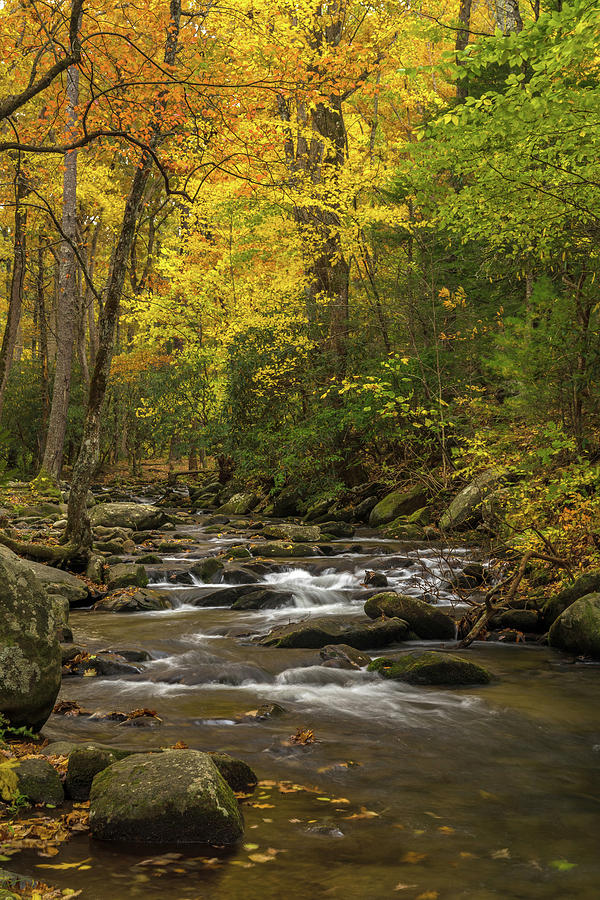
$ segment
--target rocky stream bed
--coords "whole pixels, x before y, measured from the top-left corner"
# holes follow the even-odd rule
[[[600,759],[598,669],[538,643],[480,642],[457,654],[452,624],[465,608],[458,586],[485,576],[486,561],[477,550],[459,544],[385,539],[373,528],[338,525],[338,534],[300,532],[298,521],[163,509],[167,522],[144,521],[141,512],[148,498],[139,496],[140,517],[129,532],[95,511],[98,535],[112,552],[108,598],[97,596],[83,583],[56,574],[55,596],[69,596],[72,641],[63,642],[64,675],[57,709],[42,730],[48,740],[140,752],[171,747],[226,753],[247,763],[259,779],[255,790],[237,784],[244,824],[243,838],[229,846],[146,844],[91,838],[86,831],[73,835],[50,860],[26,848],[5,865],[22,874],[81,891],[85,898],[173,897],[266,900],[282,896],[428,900],[573,897],[596,900],[600,873],[597,842],[600,809],[597,772]],[[444,649],[472,669],[422,675],[423,652]],[[106,718],[105,713],[151,710],[155,715]],[[400,612],[392,602],[395,594],[409,598]],[[426,597],[427,613],[408,602]],[[415,676],[407,657],[422,667]]]

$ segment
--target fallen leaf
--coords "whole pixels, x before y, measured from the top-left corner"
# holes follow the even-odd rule
[[[510,859],[511,857],[510,851],[506,848],[501,849],[491,853],[491,857],[494,859]]]
[[[416,864],[428,857],[427,854],[414,852],[415,851],[407,851],[401,859],[401,863]]]

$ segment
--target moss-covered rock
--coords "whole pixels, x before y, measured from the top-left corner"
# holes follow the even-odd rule
[[[93,607],[94,611],[127,612],[155,611],[172,608],[172,601],[166,593],[149,588],[140,588],[135,590],[127,589],[116,590],[95,603]]]
[[[442,530],[461,530],[472,526],[482,519],[482,505],[492,493],[496,487],[500,476],[498,471],[491,469],[480,474],[454,498],[440,520],[439,525]]]
[[[561,613],[550,629],[548,639],[551,646],[574,653],[600,658],[600,593],[591,593],[577,600]]]
[[[90,797],[90,827],[93,836],[101,840],[169,844],[207,843],[212,844],[233,844],[243,835],[243,822],[235,796],[208,754],[192,750],[169,750],[159,754],[135,754],[108,767],[93,779]]]
[[[458,656],[430,651],[420,652],[416,651],[402,656],[394,660],[383,657],[373,660],[368,667],[368,671],[377,672],[381,677],[419,685],[464,685],[489,683],[492,677],[490,672],[478,664]]]
[[[47,760],[39,758],[32,758],[28,759],[20,759],[15,769],[19,792],[32,803],[39,803],[56,806],[62,803],[64,799],[64,792],[61,780],[57,772]]]
[[[49,599],[43,586],[32,572],[29,564],[7,554],[1,554],[0,560],[0,711],[16,726],[27,726],[38,731],[51,713],[61,683],[61,653],[57,637],[54,605]]]
[[[90,519],[92,526],[117,527],[128,528],[137,531],[159,528],[166,520],[165,513],[159,508],[149,505],[126,502],[109,502],[95,505],[90,514]]]
[[[277,540],[290,541],[296,543],[317,543],[321,538],[321,529],[316,525],[296,525],[288,523],[282,523],[280,524],[268,525],[263,530],[264,537]]]
[[[109,590],[134,586],[142,588],[146,587],[148,583],[148,578],[144,566],[140,564],[133,564],[121,563],[110,567],[108,573],[106,581]]]
[[[245,492],[247,493],[239,493],[235,494],[216,511],[222,515],[244,515],[250,512],[257,504],[260,498],[254,493]]]
[[[226,753],[220,752],[210,752],[210,756],[224,779],[232,790],[237,792],[254,790],[258,782],[257,776],[247,763],[242,760],[233,757]]]
[[[514,629],[520,632],[537,632],[541,630],[541,624],[539,615],[536,610],[520,609],[511,609],[494,615],[489,622],[489,628],[494,629]]]
[[[308,557],[316,555],[317,551],[314,547],[304,543],[290,543],[282,541],[263,542],[250,545],[250,549],[254,557],[281,558],[297,558]]]
[[[223,561],[214,557],[208,557],[198,561],[191,567],[190,572],[194,577],[205,583],[216,583],[220,580],[218,576],[224,566]]]
[[[107,749],[95,747],[76,747],[68,754],[68,764],[65,785],[67,796],[76,801],[84,801],[89,799],[90,791],[93,780],[96,775],[117,761],[117,755],[112,751]]]
[[[454,638],[456,629],[453,620],[443,612],[430,604],[417,598],[388,591],[376,594],[367,600],[364,607],[366,615],[373,619],[383,616],[400,618],[407,622],[413,632],[422,639],[441,640]]]
[[[346,644],[356,649],[380,648],[405,639],[408,633],[408,624],[404,621],[396,618],[374,621],[333,622],[328,618],[315,618],[305,622],[278,626],[259,642],[265,645],[286,648],[295,648],[318,649],[330,644]]]
[[[580,576],[570,585],[566,587],[544,604],[542,611],[542,616],[544,624],[547,630],[564,611],[574,602],[589,594],[600,592],[600,572],[593,571]]]
[[[421,487],[416,487],[411,489],[394,491],[383,498],[371,511],[369,518],[369,527],[380,527],[389,523],[401,516],[406,516],[425,506],[426,502],[426,497]]]

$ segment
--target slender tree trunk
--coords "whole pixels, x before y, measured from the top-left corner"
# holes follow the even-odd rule
[[[15,181],[14,247],[12,273],[10,281],[9,304],[7,320],[0,350],[0,417],[1,417],[6,387],[19,332],[19,327],[21,316],[26,255],[25,238],[25,230],[27,215],[26,208],[22,206],[21,201],[27,192],[25,181],[19,167]]]
[[[60,476],[69,402],[72,368],[79,304],[77,284],[77,264],[73,246],[77,239],[77,150],[65,153],[64,162],[62,228],[65,238],[61,244],[59,268],[59,291],[57,317],[57,352],[51,408],[42,469],[57,480]],[[67,72],[67,140],[74,137],[77,120],[77,108],[79,92],[79,69],[73,65]]]
[[[468,44],[469,38],[472,0],[460,0],[459,14],[458,19],[461,26],[457,32],[455,47],[458,54],[464,51]],[[468,83],[465,77],[457,81],[457,99],[464,100],[468,94]],[[463,64],[458,59],[459,65]]]
[[[39,460],[43,459],[44,447],[44,439],[47,432],[47,424],[49,416],[50,399],[49,394],[48,351],[48,346],[46,316],[44,294],[44,250],[41,245],[38,249],[37,260],[36,298],[37,319],[39,336],[39,353],[41,388],[41,425],[39,441]]]
[[[123,220],[114,255],[99,325],[98,346],[93,372],[91,376],[87,410],[82,441],[74,468],[68,507],[68,517],[65,539],[79,548],[90,548],[92,544],[92,534],[86,507],[87,495],[99,457],[100,435],[102,412],[110,370],[121,297],[137,223],[142,206],[144,193],[152,165],[152,156],[144,150],[137,166],[125,207]],[[181,0],[170,0],[170,26],[167,37],[164,58],[166,65],[175,65],[181,14]],[[150,144],[151,149],[155,150],[160,143],[162,116],[165,100],[163,93],[157,100]]]

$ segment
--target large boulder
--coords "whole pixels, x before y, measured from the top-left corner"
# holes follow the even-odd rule
[[[34,562],[27,562],[27,566],[44,586],[48,593],[56,594],[68,599],[69,603],[73,605],[84,603],[89,599],[89,588],[83,580],[65,571],[49,566]]]
[[[368,665],[368,671],[376,672],[383,678],[419,685],[464,685],[489,683],[492,677],[490,672],[482,666],[458,656],[430,651],[421,652],[417,651],[402,656],[393,660],[382,657],[374,660]]]
[[[416,487],[408,490],[397,490],[384,497],[371,511],[369,518],[369,526],[375,528],[391,522],[400,516],[408,515],[425,506],[427,499],[421,487]]]
[[[336,622],[328,618],[314,618],[304,622],[279,626],[274,629],[265,637],[260,639],[261,644],[283,648],[294,648],[317,649],[332,644],[346,644],[353,648],[361,650],[384,647],[406,638],[408,631],[408,624],[400,619],[394,618],[375,621],[356,620],[349,622]]]
[[[482,517],[482,504],[488,499],[495,489],[500,477],[498,470],[490,469],[481,473],[454,498],[440,519],[439,526],[442,531],[457,530],[470,527],[478,523]]]
[[[88,801],[92,783],[95,776],[117,761],[117,755],[111,750],[102,747],[82,746],[77,746],[68,754],[68,763],[65,784],[66,794],[74,801]]]
[[[117,527],[128,528],[139,531],[159,528],[166,520],[165,512],[155,506],[126,502],[109,503],[97,504],[91,511],[90,516],[92,526]]]
[[[589,594],[600,592],[600,572],[594,571],[582,575],[575,580],[574,583],[566,587],[544,604],[542,611],[542,617],[545,627],[549,628],[564,611],[577,600]]]
[[[224,566],[223,561],[214,557],[207,557],[196,562],[189,570],[194,577],[205,583],[218,583],[221,579],[221,571]]]
[[[550,629],[548,639],[551,646],[574,653],[600,658],[600,593],[591,593],[577,600],[561,613]]]
[[[243,835],[243,821],[234,793],[223,778],[209,755],[195,750],[168,750],[157,754],[135,754],[106,768],[94,778],[90,795],[90,826],[93,837],[103,840],[177,845],[194,843],[233,844]]]
[[[271,539],[296,542],[301,543],[315,543],[319,541],[321,537],[321,531],[319,526],[304,525],[304,526],[285,523],[266,526],[263,530],[263,536]]]
[[[244,515],[251,511],[256,506],[259,501],[259,497],[253,493],[236,493],[216,511],[222,515]]]
[[[49,599],[43,586],[32,572],[30,565],[3,553],[0,558],[0,712],[6,716],[14,726],[27,726],[37,731],[41,728],[51,713],[61,682],[61,654],[56,632],[54,605]]]
[[[392,592],[383,592],[370,597],[366,602],[364,608],[365,613],[372,619],[376,619],[381,616],[400,618],[407,622],[411,630],[421,639],[442,640],[454,638],[456,630],[454,621],[447,615],[426,602],[413,597]]]

